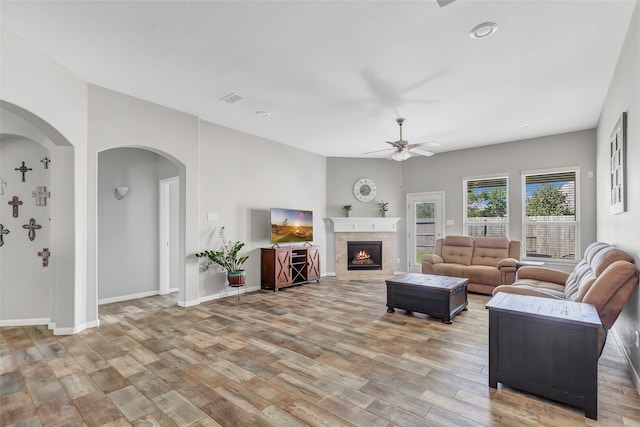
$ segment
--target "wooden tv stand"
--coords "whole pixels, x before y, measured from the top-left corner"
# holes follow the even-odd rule
[[[320,266],[319,247],[315,246],[288,246],[290,247],[261,248],[261,289],[272,289],[277,292],[281,288],[306,283],[313,281],[319,281],[320,275]]]

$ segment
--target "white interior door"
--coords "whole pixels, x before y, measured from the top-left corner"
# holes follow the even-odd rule
[[[434,248],[436,239],[442,237],[444,233],[443,221],[444,215],[443,209],[444,203],[444,192],[431,192],[427,193],[415,193],[407,195],[407,205],[408,209],[407,214],[408,247],[407,254],[409,272],[421,272],[421,259],[424,254],[432,253]]]
[[[178,284],[178,226],[178,205],[179,177],[160,180],[160,234],[159,238],[160,246],[160,280],[159,293],[162,295],[177,290]]]

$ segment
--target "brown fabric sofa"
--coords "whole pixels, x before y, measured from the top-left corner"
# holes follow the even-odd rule
[[[606,333],[612,326],[622,310],[624,305],[638,283],[638,270],[630,254],[614,246],[600,242],[595,242],[588,246],[585,251],[584,258],[579,262],[571,273],[564,272],[543,267],[523,267],[518,270],[518,278],[512,285],[500,286],[494,289],[493,295],[502,292],[506,292],[587,303],[595,307],[600,317],[604,328],[600,338],[600,351],[604,343]]]
[[[517,263],[520,257],[520,241],[499,237],[448,236],[436,241],[434,253],[422,256],[422,273],[456,277],[469,278],[468,290],[472,292],[491,294],[495,287],[502,285],[508,285],[514,282]]]

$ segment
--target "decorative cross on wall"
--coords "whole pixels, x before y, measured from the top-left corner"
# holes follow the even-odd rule
[[[10,230],[6,229],[1,223],[0,226],[0,247],[4,245],[4,239],[3,241],[4,235],[11,233],[10,232]]]
[[[22,173],[22,182],[26,182],[25,179],[25,175],[27,171],[31,171],[33,169],[31,168],[27,168],[24,161],[22,161],[22,164],[20,168],[15,168],[13,169]]]
[[[7,183],[5,179],[1,177],[0,178],[0,195],[4,195],[4,189]]]
[[[44,164],[44,169],[48,169],[48,164],[52,161],[46,157],[40,160],[40,162]]]
[[[36,220],[32,217],[29,221],[29,223],[22,226],[24,229],[28,229],[29,231],[28,236],[30,241],[34,240],[36,236],[35,230],[43,228],[41,227],[43,226],[36,224]]]
[[[49,192],[46,191],[46,186],[36,186],[36,191],[32,191],[32,197],[36,197],[36,206],[46,206],[47,197],[51,197]]]
[[[48,265],[48,260],[51,255],[51,253],[48,248],[43,248],[43,250],[39,252],[38,251],[38,256],[42,257],[42,265],[43,267],[47,267]]]
[[[23,203],[24,202],[19,200],[18,196],[13,196],[11,201],[7,203],[13,207],[13,217],[16,218],[19,216],[19,206],[23,204]]]

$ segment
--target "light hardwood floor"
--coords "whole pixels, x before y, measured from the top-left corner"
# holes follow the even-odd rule
[[[54,336],[44,327],[0,327],[1,394],[0,407],[2,425],[39,426],[120,425],[153,426],[244,426],[257,425],[286,426],[486,426],[640,426],[640,399],[615,340],[610,337],[599,363],[599,421],[589,420],[579,410],[501,386],[496,390],[488,387],[488,313],[484,306],[489,297],[470,294],[470,308],[456,317],[452,326],[420,314],[385,313],[386,291],[384,281],[341,281],[325,277],[320,283],[288,288],[278,293],[263,291],[208,302],[191,308],[178,308],[175,296],[158,296],[99,306],[101,326],[73,336]]]

